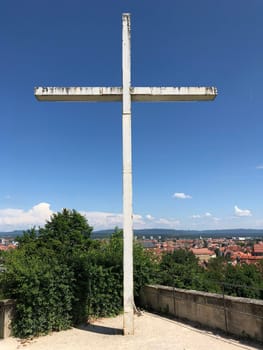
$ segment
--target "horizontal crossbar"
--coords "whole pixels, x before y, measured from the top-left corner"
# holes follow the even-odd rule
[[[40,101],[75,101],[98,102],[111,102],[122,101],[122,87],[35,87],[35,97]],[[132,101],[139,102],[151,102],[174,101],[199,101],[214,100],[217,94],[217,89],[214,87],[131,87],[130,92]]]

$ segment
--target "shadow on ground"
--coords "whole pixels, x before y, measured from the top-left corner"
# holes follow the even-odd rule
[[[79,329],[99,334],[110,335],[121,335],[123,334],[123,330],[121,329],[110,327],[94,324],[88,324],[83,326],[77,327]]]

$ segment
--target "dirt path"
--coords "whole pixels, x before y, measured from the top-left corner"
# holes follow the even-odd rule
[[[135,316],[135,336],[125,336],[121,335],[122,321],[122,316],[98,320],[93,324],[81,329],[74,328],[70,330],[60,332],[37,338],[27,342],[22,342],[13,338],[9,338],[4,340],[0,340],[0,350],[13,350],[17,349],[40,350],[120,350],[171,350],[220,350],[263,349],[263,347],[244,345],[233,340],[214,335],[206,331],[201,331],[178,322],[151,314],[145,313],[142,317]]]

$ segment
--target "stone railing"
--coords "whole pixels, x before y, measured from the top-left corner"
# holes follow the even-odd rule
[[[211,328],[218,329],[237,336],[249,338],[263,342],[263,301],[254,299],[242,298],[226,296],[218,294],[209,293],[190,290],[179,289],[171,287],[156,285],[150,285],[144,287],[141,293],[140,298],[141,306],[147,309],[168,314],[184,320],[192,321],[198,324]]]
[[[6,299],[8,300],[0,300],[0,339],[3,338],[9,337],[11,334],[11,322],[15,304],[14,300]]]

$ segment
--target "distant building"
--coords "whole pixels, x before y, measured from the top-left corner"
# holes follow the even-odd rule
[[[148,249],[152,249],[156,248],[156,243],[152,241],[142,241],[141,243],[143,247],[143,248]]]
[[[258,243],[260,244],[254,244],[253,249],[253,253],[252,251],[253,256],[263,256],[263,243]]]
[[[4,238],[0,238],[0,245],[6,245],[6,240]]]
[[[216,257],[216,256],[215,252],[210,250],[207,248],[191,248],[190,251],[192,251],[195,256],[198,257],[199,260],[203,262],[204,261],[206,262],[212,258]]]

